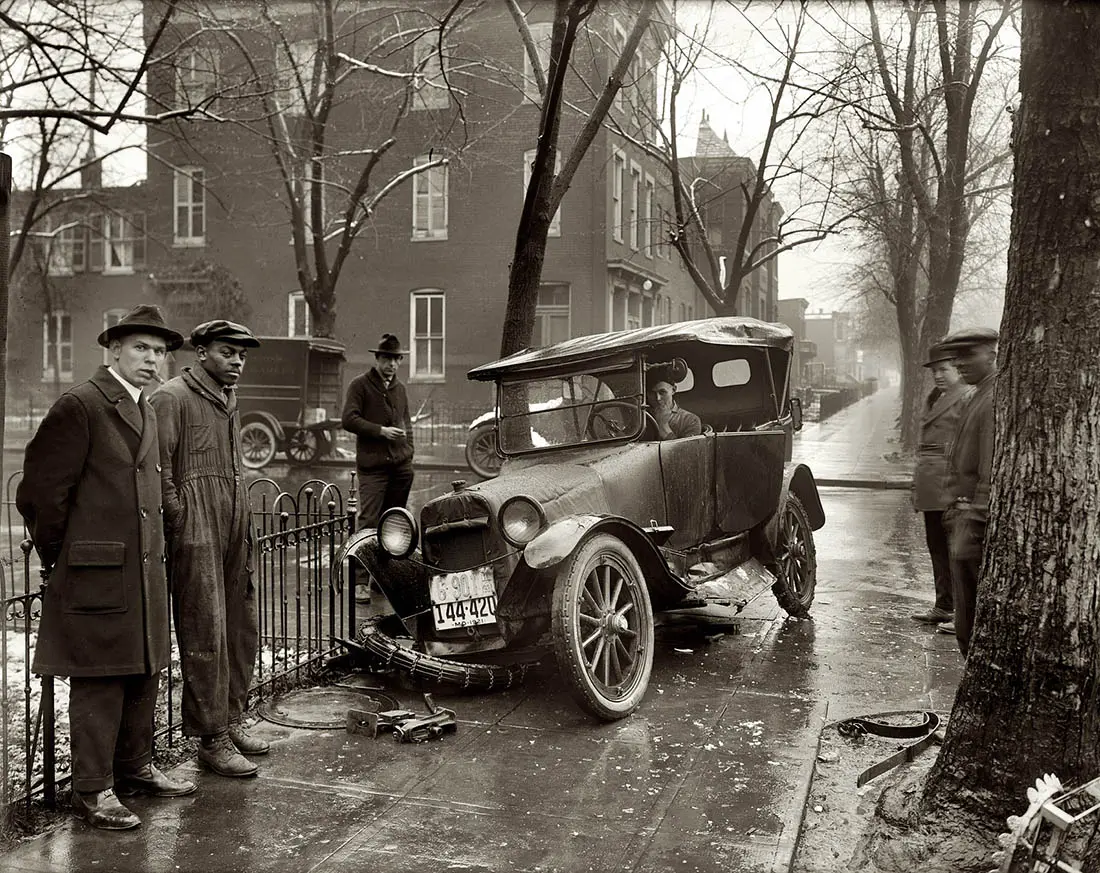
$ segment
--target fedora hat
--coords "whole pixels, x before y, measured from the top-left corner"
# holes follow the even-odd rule
[[[138,304],[115,324],[104,330],[98,337],[98,343],[104,347],[109,347],[112,341],[134,333],[148,333],[163,337],[167,342],[168,351],[176,350],[183,344],[184,338],[181,334],[167,326],[157,306],[149,304]]]
[[[395,335],[388,333],[384,333],[379,343],[377,348],[369,349],[368,351],[378,354],[393,356],[395,357],[407,355],[408,351],[402,348],[399,340]]]

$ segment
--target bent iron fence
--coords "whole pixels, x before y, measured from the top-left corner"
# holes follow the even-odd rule
[[[270,479],[258,479],[249,485],[253,524],[253,562],[261,645],[250,694],[262,699],[311,680],[326,659],[342,650],[336,638],[354,635],[355,603],[352,585],[344,585],[344,572],[334,559],[355,523],[356,505],[354,482],[345,497],[336,485],[316,479],[305,482],[291,495]],[[31,674],[30,670],[45,585],[37,558],[13,503],[18,472],[5,482],[3,527],[7,550],[0,558],[0,599],[3,603],[0,643],[3,649],[0,667],[0,753],[0,785],[4,824],[39,800],[51,809],[56,805],[57,791],[70,781],[67,693],[56,693],[68,680]],[[156,741],[171,747],[180,741],[180,673],[174,631],[172,661],[161,687],[157,710]]]

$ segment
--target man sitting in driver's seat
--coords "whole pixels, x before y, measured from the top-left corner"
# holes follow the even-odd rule
[[[676,387],[669,370],[662,368],[655,368],[647,375],[647,398],[649,409],[656,423],[658,436],[661,440],[700,435],[703,429],[700,418],[693,413],[679,407],[675,400]]]

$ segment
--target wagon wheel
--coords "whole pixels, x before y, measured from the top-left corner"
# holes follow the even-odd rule
[[[318,439],[317,432],[302,428],[298,428],[291,433],[284,448],[288,459],[294,463],[305,464],[315,461],[322,453],[322,441]]]
[[[776,548],[777,580],[773,586],[773,591],[780,606],[790,615],[796,617],[807,617],[815,594],[816,582],[816,552],[812,531],[806,511],[796,494],[788,494],[780,516]]]
[[[600,404],[599,408],[593,410],[586,426],[586,434],[594,440],[611,439],[625,435],[633,431],[632,425],[636,422],[638,407],[633,402],[621,401],[610,401]]]
[[[465,454],[468,465],[474,473],[485,479],[493,478],[498,475],[502,464],[502,460],[497,453],[497,429],[495,423],[485,423],[473,429],[466,442]]]
[[[240,436],[243,462],[245,467],[252,469],[259,469],[271,462],[277,452],[277,441],[274,431],[265,423],[261,421],[252,421],[245,424],[241,429]]]
[[[597,534],[581,545],[559,570],[553,593],[552,625],[555,656],[572,694],[582,708],[598,718],[609,721],[625,718],[639,706],[647,689],[653,663],[654,625],[652,608],[642,572],[633,554],[618,538],[605,534]]]

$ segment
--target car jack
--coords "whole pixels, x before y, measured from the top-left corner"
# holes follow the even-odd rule
[[[381,732],[391,732],[395,741],[417,743],[439,738],[445,733],[453,733],[458,728],[455,711],[435,705],[431,693],[424,693],[424,700],[428,710],[427,716],[410,710],[400,709],[377,711],[350,709],[347,714],[347,732],[352,733],[361,733],[376,737]]]

